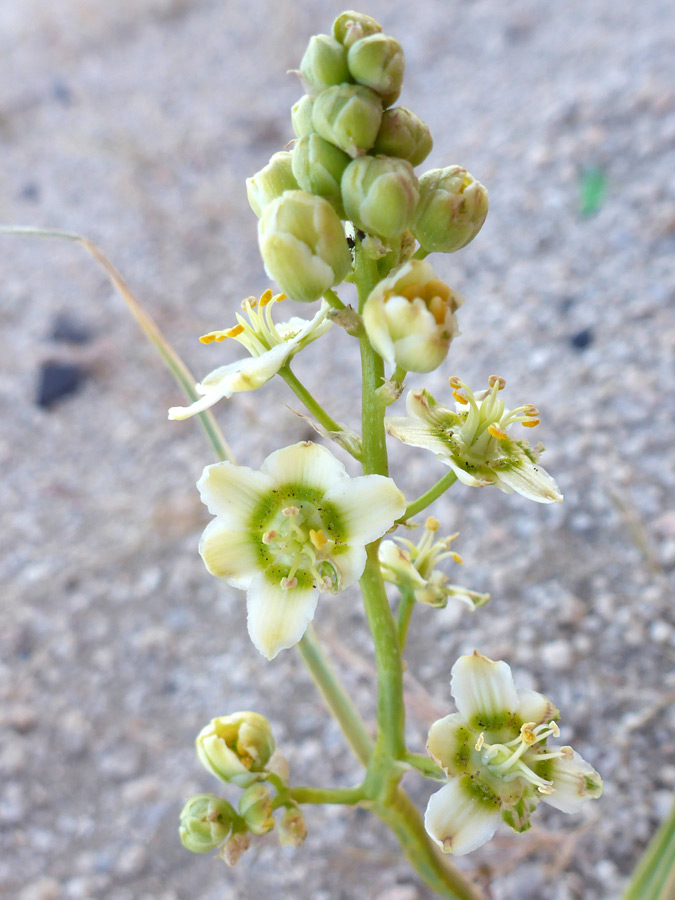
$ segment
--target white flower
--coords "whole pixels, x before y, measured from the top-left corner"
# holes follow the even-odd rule
[[[222,399],[231,397],[233,393],[257,389],[268,381],[301,349],[322,335],[330,328],[332,323],[326,318],[330,306],[324,301],[315,316],[310,320],[294,317],[283,323],[275,324],[272,317],[273,304],[286,298],[283,294],[273,295],[269,288],[258,301],[252,297],[243,301],[242,307],[249,320],[237,313],[238,324],[227,330],[212,332],[200,338],[202,343],[220,342],[228,338],[234,338],[247,349],[251,356],[216,369],[206,376],[202,382],[196,385],[196,392],[204,396],[187,407],[174,407],[169,410],[169,419],[181,420],[204,411]]]
[[[400,366],[407,371],[428,372],[438,367],[446,358],[451,341],[458,331],[455,313],[464,300],[437,277],[430,263],[419,260],[409,260],[377,284],[367,299],[363,311],[364,325],[370,342],[379,355],[393,366]]]
[[[199,547],[208,571],[247,593],[249,635],[259,651],[270,660],[300,639],[312,619],[320,592],[337,593],[354,583],[363,573],[366,561],[365,545],[382,536],[405,510],[405,498],[392,479],[377,474],[350,478],[344,467],[325,447],[307,441],[278,450],[269,456],[258,471],[224,461],[207,467],[197,484],[203,501],[216,518],[205,528]]]
[[[507,431],[516,421],[529,428],[539,424],[537,408],[529,404],[508,411],[499,395],[506,381],[498,376],[490,376],[488,389],[475,395],[466,384],[453,377],[450,381],[456,403],[455,411],[441,405],[425,390],[409,391],[406,405],[410,417],[392,417],[385,420],[389,434],[410,445],[430,450],[444,463],[453,469],[460,481],[471,486],[494,484],[506,493],[516,492],[527,498],[543,503],[561,502],[563,498],[555,481],[536,461],[542,448],[531,448],[528,441],[513,439]]]
[[[435,541],[434,536],[441,525],[433,516],[426,519],[424,534],[416,544],[402,537],[395,537],[398,543],[388,540],[382,542],[378,551],[384,579],[403,588],[407,586],[412,589],[417,602],[436,607],[445,607],[451,597],[464,603],[473,609],[489,601],[489,594],[479,593],[451,583],[446,575],[435,567],[442,560],[450,558],[461,565],[462,560],[459,554],[449,549],[453,541],[458,537],[457,533]]]
[[[452,669],[451,690],[459,711],[435,722],[429,732],[427,750],[451,780],[430,798],[425,816],[426,830],[443,851],[462,855],[476,849],[492,837],[501,818],[517,832],[528,830],[530,814],[541,799],[564,812],[576,812],[586,800],[598,798],[602,793],[602,780],[597,772],[569,747],[547,748],[547,738],[559,736],[558,711],[546,697],[532,690],[516,691],[509,666],[504,662],[495,662],[474,651],[473,656],[462,656]]]

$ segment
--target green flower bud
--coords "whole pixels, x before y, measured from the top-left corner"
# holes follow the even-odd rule
[[[180,823],[179,834],[184,847],[192,852],[203,853],[213,850],[229,836],[237,816],[232,806],[225,800],[212,794],[200,794],[192,797],[187,801],[180,815]]]
[[[319,299],[328,289],[340,283],[350,271],[352,259],[341,221],[328,201],[303,191],[290,191],[267,206],[258,226],[259,246],[267,274],[276,281],[287,296],[295,301],[310,302]]]
[[[204,767],[221,780],[234,783],[241,787],[247,787],[256,781],[265,768],[276,747],[270,725],[266,718],[256,712],[239,712],[228,716],[215,718],[201,731],[196,740],[197,754]]]
[[[429,154],[433,146],[433,140],[428,126],[412,112],[404,107],[397,107],[392,109],[385,110],[377,137],[373,149],[374,153],[406,159],[412,166],[420,165]]]
[[[488,193],[485,187],[474,179],[465,169],[459,166],[452,166],[442,169],[430,170],[422,175],[419,182],[420,196],[414,222],[411,229],[421,246],[429,252],[440,252],[451,253],[467,245],[479,232],[485,220],[488,210]]]
[[[382,104],[379,96],[368,88],[361,85],[342,84],[327,89],[316,98],[312,113],[314,128],[323,138],[338,146],[353,158],[362,156],[373,146],[380,126],[382,115]]]
[[[261,784],[254,784],[246,790],[240,798],[239,807],[239,812],[252,834],[263,835],[274,828],[275,822],[273,815],[274,811],[271,794],[268,788]]]
[[[313,99],[308,95],[304,95],[291,107],[291,120],[294,133],[299,138],[313,133],[312,115]]]
[[[267,205],[288,190],[296,190],[298,185],[292,171],[291,152],[282,151],[274,154],[266,166],[252,177],[246,179],[247,194],[249,203],[256,216],[261,217]]]
[[[342,13],[334,20],[332,28],[333,36],[348,49],[357,41],[369,35],[382,32],[381,25],[374,19],[368,15],[350,10]]]
[[[299,808],[291,808],[286,811],[280,820],[278,826],[278,836],[281,845],[297,847],[303,844],[307,835],[307,828],[305,819],[303,814]]]
[[[370,88],[379,94],[385,107],[391,105],[398,97],[401,91],[405,66],[403,51],[400,44],[392,37],[382,34],[374,34],[357,41],[350,47],[347,58],[349,70],[355,81]]]
[[[341,195],[340,183],[344,171],[351,161],[349,156],[333,144],[323,139],[315,132],[298,140],[293,148],[292,159],[293,173],[300,187],[307,192],[323,197],[329,201],[341,218],[345,218]]]
[[[413,219],[418,198],[417,180],[410,164],[404,160],[380,156],[375,157],[367,156],[353,161],[344,172],[341,185],[343,202],[347,215],[357,228],[385,239],[392,239],[402,234]]]
[[[346,51],[342,44],[329,35],[319,34],[311,38],[300,65],[300,74],[309,94],[315,96],[325,89],[334,85],[338,85],[352,80],[348,68]]]

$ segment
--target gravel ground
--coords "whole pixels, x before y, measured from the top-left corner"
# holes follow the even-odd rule
[[[450,371],[479,386],[494,370],[508,378],[507,401],[536,403],[542,411],[545,461],[567,497],[556,509],[457,485],[434,509],[466,560],[460,580],[494,595],[490,605],[471,616],[453,608],[416,612],[409,651],[410,744],[422,749],[427,724],[451,709],[448,674],[458,654],[474,648],[512,663],[518,683],[548,692],[563,710],[563,735],[605,776],[605,797],[577,818],[539,813],[533,830],[520,838],[507,831],[459,865],[492,883],[491,900],[612,900],[668,807],[675,783],[672,575],[675,557],[673,368],[675,106],[672,3],[616,4],[613,0],[426,2],[372,2],[368,8],[405,46],[409,69],[402,101],[429,122],[437,144],[427,166],[461,163],[490,188],[491,214],[478,240],[457,255],[440,259],[438,269],[467,299],[448,371],[413,381],[440,392]],[[270,836],[234,868],[183,852],[175,832],[181,801],[191,793],[216,787],[193,757],[193,736],[211,716],[250,707],[270,716],[297,783],[350,784],[359,773],[294,652],[267,664],[248,643],[243,596],[207,576],[195,549],[207,517],[192,486],[209,456],[196,423],[167,423],[165,409],[180,397],[102,274],[78,248],[6,238],[0,241],[2,355],[0,365],[0,514],[5,537],[0,555],[1,827],[0,895],[21,900],[142,900],[306,898],[318,900],[422,900],[431,896],[401,860],[394,839],[364,813],[320,808],[308,811],[310,835],[303,850],[280,849]],[[251,0],[120,0],[113,4],[5,0],[0,7],[0,220],[79,230],[103,245],[196,373],[205,373],[223,360],[223,346],[200,347],[195,336],[230,323],[239,300],[266,287],[243,181],[292,137],[287,110],[301,93],[292,75],[311,33],[327,30],[341,4]],[[278,384],[234,399],[218,413],[239,460],[255,466],[274,448],[309,436],[287,407],[288,391]],[[359,707],[372,720],[372,650],[357,596],[320,603],[316,624]],[[296,367],[338,419],[356,426],[354,341],[338,333],[305,352]],[[393,447],[393,472],[411,497],[443,471],[423,452]],[[66,364],[76,391],[46,409],[35,403],[40,366]],[[589,170],[605,174],[608,192],[594,215],[581,215],[580,187]],[[422,805],[429,790],[409,775],[410,789]]]

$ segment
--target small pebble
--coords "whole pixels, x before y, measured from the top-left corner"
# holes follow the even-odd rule
[[[76,392],[80,386],[85,376],[85,371],[81,366],[70,363],[51,362],[44,362],[40,368],[36,403],[39,407],[47,409],[62,399]]]

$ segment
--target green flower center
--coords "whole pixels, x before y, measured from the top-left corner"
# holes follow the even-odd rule
[[[481,762],[492,776],[506,783],[519,778],[526,780],[542,794],[549,794],[553,792],[553,784],[535,770],[541,762],[558,758],[569,759],[574,751],[569,747],[563,747],[558,750],[547,751],[545,744],[548,737],[552,735],[558,737],[560,732],[556,723],[552,721],[547,724],[543,723],[537,726],[531,722],[523,724],[517,737],[508,742],[488,744],[485,740],[485,733],[481,732],[475,746],[475,751],[479,753]],[[540,748],[534,749],[537,744],[541,744]]]

